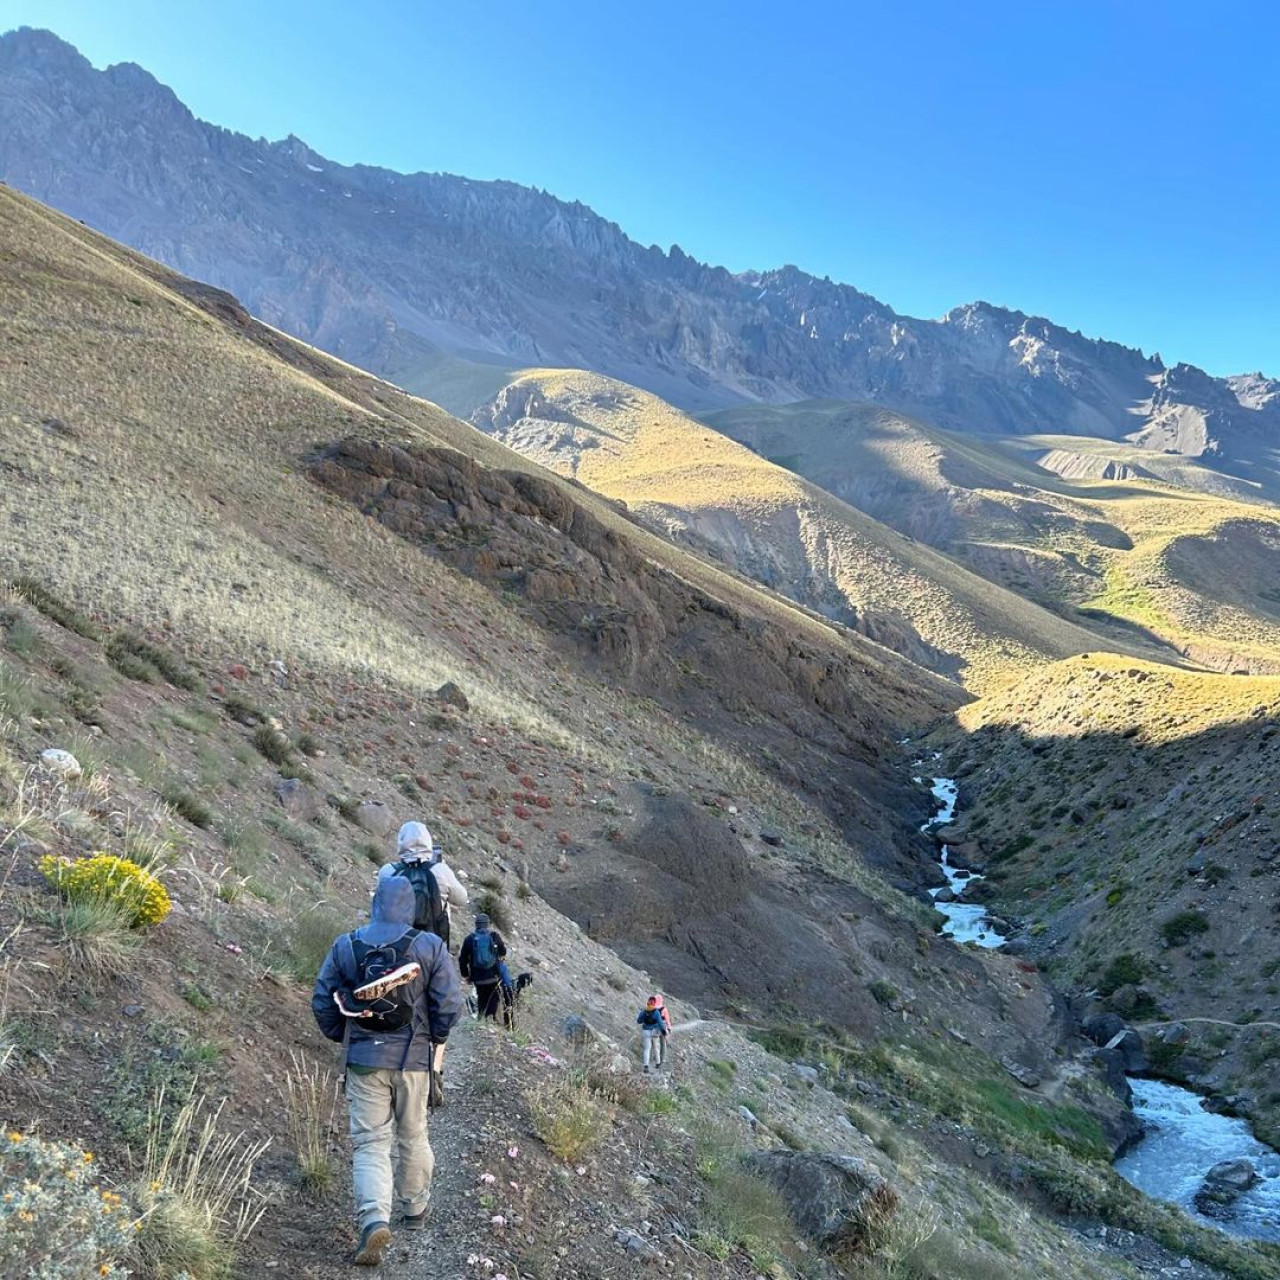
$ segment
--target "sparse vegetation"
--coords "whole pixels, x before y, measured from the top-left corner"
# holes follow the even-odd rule
[[[170,1118],[162,1091],[153,1103],[136,1195],[143,1212],[135,1248],[141,1261],[153,1274],[168,1276],[186,1275],[192,1280],[224,1280],[232,1274],[238,1244],[253,1230],[267,1206],[251,1187],[253,1169],[269,1142],[250,1143],[242,1136],[220,1132],[221,1106],[210,1108],[203,1098],[189,1097],[174,1116]]]
[[[579,1161],[602,1141],[611,1128],[611,1118],[605,1105],[597,1099],[584,1079],[567,1076],[547,1081],[526,1094],[534,1131],[553,1156],[566,1163],[573,1164]]]

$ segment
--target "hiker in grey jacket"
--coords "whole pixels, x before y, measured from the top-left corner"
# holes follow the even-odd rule
[[[465,1007],[455,966],[439,936],[411,930],[415,903],[413,888],[403,877],[380,878],[375,892],[370,923],[336,940],[324,962],[313,989],[312,1010],[320,1030],[328,1039],[346,1043],[347,1092],[353,1153],[353,1178],[362,1238],[353,1260],[359,1265],[377,1266],[391,1238],[390,1226],[393,1196],[400,1204],[405,1229],[419,1230],[425,1225],[434,1161],[427,1130],[427,1102],[433,1043],[443,1045]],[[405,987],[413,1002],[411,1021],[397,1030],[374,1032],[361,1027],[361,1018],[344,1016],[334,998],[341,991],[345,1003],[361,981],[352,940],[374,947],[390,946],[408,935],[412,935],[404,960],[420,964],[421,974]],[[399,1159],[393,1175],[392,1149],[398,1149]]]
[[[439,848],[435,846],[432,834],[423,822],[408,821],[400,828],[397,839],[397,862],[381,869],[380,875],[393,874],[406,874],[409,864],[423,861],[430,869],[438,890],[444,911],[445,930],[442,935],[448,945],[450,935],[449,924],[452,906],[465,907],[469,901],[468,891],[452,868],[445,862]]]

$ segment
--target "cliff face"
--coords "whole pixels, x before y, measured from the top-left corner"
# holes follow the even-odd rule
[[[0,177],[183,272],[229,289],[266,321],[416,390],[432,390],[426,371],[442,352],[507,367],[533,365],[583,367],[642,386],[685,408],[827,396],[881,403],[956,430],[1010,433],[1047,432],[1135,438],[1154,449],[1231,458],[1280,426],[1279,385],[1261,376],[1224,380],[1030,317],[979,302],[955,309],[937,321],[908,318],[857,290],[789,268],[738,275],[699,263],[681,251],[642,247],[589,209],[516,184],[334,165],[293,137],[277,142],[249,139],[197,120],[167,88],[132,63],[100,70],[50,33],[22,29],[0,38]]]

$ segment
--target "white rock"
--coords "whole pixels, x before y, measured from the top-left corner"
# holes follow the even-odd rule
[[[65,750],[56,748],[50,748],[41,752],[40,763],[45,769],[68,781],[73,781],[81,778],[83,771],[81,766],[75,756]]]

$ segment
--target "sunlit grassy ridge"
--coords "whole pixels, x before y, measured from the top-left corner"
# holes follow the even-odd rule
[[[654,527],[713,550],[736,568],[838,618],[849,619],[874,636],[976,690],[990,690],[1043,661],[1090,648],[1098,642],[1086,630],[968,570],[930,546],[898,533],[777,462],[694,420],[654,396],[622,383],[580,371],[535,370],[524,373],[506,392],[507,409],[495,427],[499,435],[523,453],[636,510]],[[939,483],[934,445],[914,441],[910,456],[923,484]],[[877,417],[893,450],[892,414]],[[510,405],[523,406],[523,416],[514,416]]]
[[[1267,484],[1227,475],[1195,460],[1143,450],[1127,443],[1066,436],[1006,438],[955,435],[873,406],[816,401],[780,406],[744,406],[707,415],[708,422],[871,514],[950,553],[974,571],[1027,597],[1061,609],[1083,609],[1086,626],[1110,619],[1144,629],[1179,652],[1218,669],[1280,670],[1280,587],[1274,552],[1280,545],[1280,513],[1270,500]],[[1103,643],[1111,648],[1122,633],[1110,628]]]

